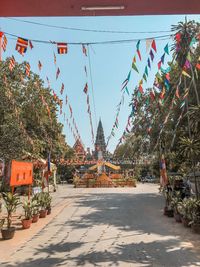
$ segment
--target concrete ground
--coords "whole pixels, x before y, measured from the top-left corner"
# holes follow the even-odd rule
[[[37,225],[33,225],[30,230],[17,231],[15,238],[9,241],[0,241],[0,267],[32,267],[39,266],[43,267],[64,266],[103,266],[120,266],[124,267],[128,266],[139,267],[145,266],[168,267],[200,266],[200,236],[192,233],[190,229],[186,229],[180,224],[175,222],[174,219],[163,216],[162,211],[164,203],[163,198],[158,192],[158,186],[151,184],[140,184],[135,188],[115,188],[77,189],[66,186],[60,187],[54,198],[54,204],[53,213],[48,217],[39,221]]]

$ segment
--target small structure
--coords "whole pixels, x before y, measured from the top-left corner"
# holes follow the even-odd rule
[[[75,151],[75,156],[77,160],[81,161],[85,160],[86,154],[86,153],[82,144],[79,139],[77,139],[73,147],[73,148]]]

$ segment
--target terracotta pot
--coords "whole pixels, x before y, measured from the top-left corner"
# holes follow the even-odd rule
[[[22,221],[22,225],[23,229],[29,229],[31,225],[32,221],[32,217],[31,219],[23,219]]]
[[[47,209],[47,215],[50,215],[51,213],[51,207]]]
[[[184,226],[185,227],[191,227],[190,223],[189,225],[190,221],[190,220],[186,218],[182,217],[181,219]]]
[[[191,225],[192,231],[195,233],[200,234],[200,224],[195,224],[195,223]]]
[[[39,214],[34,214],[36,215],[33,215],[32,219],[32,223],[36,223],[37,222],[39,218]]]
[[[7,229],[2,229],[4,228],[1,229],[2,237],[4,240],[8,240],[13,238],[15,233],[15,227],[11,227]]]
[[[178,213],[174,212],[174,217],[176,222],[181,223],[182,222],[181,217],[182,216]]]
[[[45,218],[47,214],[47,210],[40,210],[39,213],[39,218]]]

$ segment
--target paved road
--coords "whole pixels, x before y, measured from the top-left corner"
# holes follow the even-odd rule
[[[29,267],[78,266],[112,266],[110,267],[119,266],[123,267],[130,266],[136,267],[149,266],[171,267],[200,266],[200,247],[199,236],[191,233],[190,229],[184,228],[181,224],[175,223],[173,218],[168,218],[162,215],[163,201],[162,197],[158,192],[158,185],[140,185],[136,188],[111,188],[89,189],[71,189],[66,191],[62,190],[62,195],[58,198],[68,203],[53,220],[14,253],[9,261],[0,264],[1,267]]]

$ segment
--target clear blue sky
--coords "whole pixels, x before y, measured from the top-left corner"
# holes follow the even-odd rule
[[[66,85],[63,97],[67,94],[72,107],[75,120],[85,147],[92,147],[91,138],[91,134],[86,102],[86,97],[83,90],[86,80],[84,69],[84,65],[89,63],[83,55],[81,46],[69,45],[69,50],[67,55],[57,55],[57,64],[61,71],[60,78],[56,81],[55,77],[56,69],[54,65],[53,54],[53,50],[56,54],[56,45],[33,43],[34,49],[27,52],[24,57],[18,54],[15,50],[16,38],[12,39],[8,38],[8,42],[7,51],[3,54],[3,58],[13,55],[19,63],[25,60],[30,61],[31,69],[38,74],[38,60],[42,61],[43,67],[41,74],[41,78],[46,80],[47,75],[50,80],[51,86],[57,93],[60,97],[60,90],[62,82]],[[116,105],[119,103],[121,95],[121,84],[125,79],[131,67],[132,59],[136,52],[136,42],[131,43],[98,45],[92,45],[90,51],[95,104],[97,121],[95,119],[91,84],[89,81],[89,90],[94,129],[96,134],[96,127],[100,116],[103,123],[105,138],[109,136],[116,114]],[[177,16],[157,16],[113,17],[72,17],[30,18],[19,18],[21,19],[55,25],[90,29],[109,30],[132,31],[163,31],[170,30],[171,25],[184,20],[185,16]],[[168,33],[126,34],[96,33],[57,29],[34,25],[24,23],[10,20],[6,18],[1,18],[0,23],[1,31],[9,32],[28,39],[35,39],[62,42],[88,42],[109,40],[130,39],[139,39],[166,34]],[[131,96],[125,95],[125,102],[121,110],[119,118],[119,128],[109,144],[109,150],[113,151],[124,130],[130,110],[128,105]],[[142,62],[137,62],[138,69],[140,70],[140,75],[133,71],[130,82],[128,87],[130,92],[134,89],[142,75],[147,61],[148,56],[145,42],[141,42],[141,48]],[[158,59],[162,56],[164,46],[171,43],[170,39],[168,40],[161,40],[156,42],[158,51],[147,82],[144,86],[144,88],[152,85],[157,68]],[[69,145],[73,145],[74,141],[73,137],[62,117],[59,116],[60,121],[64,123],[64,134]],[[200,22],[200,16],[194,16],[189,15],[186,17]],[[63,112],[64,110],[69,118],[69,111],[64,104]]]

